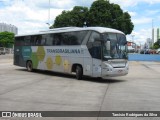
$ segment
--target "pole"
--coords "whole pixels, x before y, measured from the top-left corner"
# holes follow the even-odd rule
[[[50,29],[50,0],[49,0],[48,9],[48,22],[46,23],[49,27]]]
[[[48,22],[50,25],[50,0],[49,1],[49,5],[48,18]]]
[[[132,42],[134,42],[134,36],[136,35],[131,35],[132,39]]]
[[[153,42],[152,46],[153,45],[155,41],[154,40],[154,20],[152,18],[152,44]]]
[[[152,30],[154,27],[154,20],[152,18]]]

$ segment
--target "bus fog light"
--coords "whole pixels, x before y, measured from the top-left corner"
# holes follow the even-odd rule
[[[111,71],[112,73],[112,69],[111,69],[107,67],[103,68],[107,71]]]

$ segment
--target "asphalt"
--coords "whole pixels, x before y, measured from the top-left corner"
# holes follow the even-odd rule
[[[100,111],[160,111],[160,93],[159,95],[160,87],[160,62],[138,62],[134,61],[130,62],[130,66],[129,75],[121,77],[109,78],[105,80],[101,80],[96,78],[90,78],[86,77],[82,80],[76,80],[74,75],[67,75],[56,73],[43,71],[27,72],[25,68],[18,67],[13,65],[13,55],[7,55],[3,56],[0,56],[0,111]],[[88,120],[135,120],[139,119],[144,120],[156,120],[160,119],[151,117],[146,118],[142,117],[140,118],[130,117],[132,118],[124,117],[95,117],[72,117],[64,118],[66,117],[46,118],[40,118],[50,120],[56,119],[61,120],[73,120],[71,119],[79,120],[83,119]],[[17,120],[26,119],[28,118],[0,118],[0,120]],[[31,118],[34,120],[35,118]]]

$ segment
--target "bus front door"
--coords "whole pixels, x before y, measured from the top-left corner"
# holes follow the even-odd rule
[[[92,61],[92,65],[93,69],[92,67],[92,73],[93,77],[101,77],[101,60],[97,59],[92,58],[94,59]]]

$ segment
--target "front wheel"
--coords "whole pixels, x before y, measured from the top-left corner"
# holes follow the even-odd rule
[[[79,80],[81,80],[83,75],[83,71],[82,67],[78,66],[76,68],[76,78]]]
[[[26,65],[27,71],[32,72],[33,70],[33,65],[31,61],[28,61]]]

